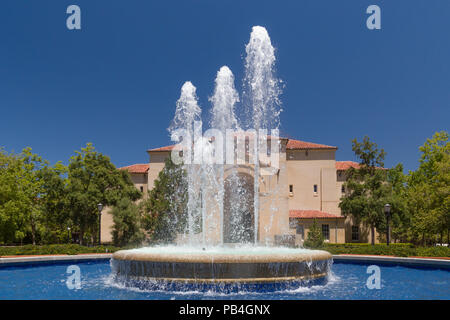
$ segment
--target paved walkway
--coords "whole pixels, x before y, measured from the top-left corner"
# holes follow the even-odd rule
[[[364,263],[395,264],[407,266],[411,266],[434,267],[441,268],[450,269],[450,258],[446,257],[398,257],[394,256],[374,255],[368,255],[346,254],[341,254],[339,255],[333,255],[333,260],[335,261],[360,262]]]
[[[66,255],[44,255],[22,256],[14,256],[0,257],[0,266],[13,265],[18,265],[38,263],[53,262],[76,261],[99,260],[103,260],[110,259],[113,255],[110,253],[100,253],[96,254],[88,254]]]
[[[424,266],[450,269],[450,258],[446,257],[401,257],[376,255],[339,254],[341,255],[333,255],[333,260],[337,261],[358,262],[365,263],[396,264],[408,266]],[[100,260],[110,259],[113,255],[110,253],[96,253],[94,254],[60,255],[27,255],[5,256],[0,256],[0,266],[19,264],[21,265],[25,264],[34,263],[73,261]]]

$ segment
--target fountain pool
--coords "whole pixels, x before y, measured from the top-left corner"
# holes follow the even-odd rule
[[[221,67],[217,74],[214,93],[210,99],[212,103],[210,123],[212,127],[203,134],[201,116],[202,110],[198,103],[195,86],[189,81],[184,82],[177,104],[174,117],[169,129],[172,140],[178,143],[178,149],[169,156],[185,171],[184,182],[173,194],[187,194],[186,204],[169,214],[173,229],[185,241],[177,246],[150,247],[115,252],[112,259],[112,271],[114,278],[128,284],[162,282],[171,284],[192,283],[199,285],[247,285],[307,281],[325,278],[332,262],[331,255],[325,251],[277,247],[277,239],[293,238],[289,233],[288,198],[282,182],[286,179],[286,170],[279,165],[279,155],[284,148],[278,136],[280,108],[280,81],[275,74],[275,50],[265,27],[254,26],[246,47],[245,72],[242,97],[244,120],[236,116],[235,105],[241,100],[234,84],[234,75],[228,66]],[[170,200],[171,206],[177,206],[182,201]],[[241,134],[241,127],[246,128],[246,133]],[[232,138],[224,140],[227,136],[236,138],[236,143]],[[270,152],[266,149],[270,141]],[[240,157],[239,150],[246,156]]]
[[[210,248],[173,246],[162,246],[120,251],[114,253],[111,264],[114,276],[125,281],[133,280],[144,281],[158,281],[184,283],[194,282],[201,283],[218,283],[222,284],[233,283],[246,284],[309,280],[325,277],[330,267],[331,261],[331,256],[327,251],[301,249],[245,246],[231,247],[214,247]]]
[[[0,266],[0,299],[14,299],[59,299],[96,300],[101,299],[120,300],[223,299],[261,299],[292,300],[325,299],[329,300],[342,299],[346,300],[433,299],[450,299],[450,270],[434,268],[414,268],[401,266],[393,264],[380,264],[381,276],[381,289],[369,289],[366,284],[369,275],[367,271],[369,264],[361,263],[334,261],[325,283],[311,281],[307,283],[299,283],[288,288],[260,287],[256,290],[242,288],[231,291],[224,291],[222,287],[214,286],[205,290],[189,287],[178,289],[169,290],[165,287],[152,287],[128,286],[114,280],[111,274],[111,268],[109,258],[100,261],[72,262],[40,264],[17,266]],[[68,277],[67,268],[73,264],[79,266],[81,273],[81,288],[77,290],[69,289],[66,284]]]

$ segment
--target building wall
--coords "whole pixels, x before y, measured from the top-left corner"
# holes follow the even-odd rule
[[[101,218],[101,243],[112,243],[113,239],[112,234],[113,228],[114,226],[113,217],[111,213],[111,208],[106,206],[103,210]]]
[[[352,217],[347,217],[345,221],[345,243],[371,243],[371,232],[370,228],[361,223],[358,224]],[[340,170],[336,172],[336,176],[337,192],[339,196],[339,199],[345,195],[345,190],[342,188],[348,176],[346,171]],[[359,230],[359,239],[357,240],[352,239],[352,227],[358,226]],[[379,243],[378,233],[375,229],[375,243]]]
[[[337,191],[335,161],[335,149],[331,150],[289,150],[287,153],[287,162],[288,182],[286,187],[289,191],[289,185],[293,185],[293,192],[289,194],[289,210],[317,210],[340,215],[340,211],[338,207],[339,199]],[[317,185],[317,192],[314,192],[314,185]]]
[[[112,233],[114,225],[113,218],[111,212],[112,208],[106,206],[103,210],[101,218],[101,243],[112,243],[113,239]],[[148,190],[148,175],[139,173],[139,174],[134,173],[130,173],[131,180],[137,189],[143,192],[145,198],[146,194],[147,196]]]
[[[276,236],[281,236],[289,234],[289,219],[288,188],[286,187],[288,183],[288,167],[286,159],[286,145],[287,141],[281,139],[281,146],[279,156],[279,170],[261,170],[261,174],[259,195],[260,201],[259,238],[259,242],[267,245],[274,244]],[[269,163],[268,159],[261,158],[263,163]]]
[[[130,173],[130,176],[133,183],[136,187],[139,190],[144,193],[144,198],[147,194],[149,189],[148,188],[148,175],[139,173],[139,174],[134,173]]]
[[[317,210],[341,216],[341,211],[338,205],[342,194],[342,186],[346,179],[345,171],[336,171],[335,149],[297,150],[286,150],[286,141],[283,142],[280,157],[280,170],[273,174],[263,173],[260,179],[260,201],[259,240],[263,243],[272,243],[275,235],[296,234],[296,230],[289,227],[289,210]],[[317,219],[319,224],[330,224],[330,243],[359,242],[370,242],[370,230],[362,225],[359,226],[360,235],[358,241],[352,240],[352,227],[356,223],[350,218],[344,219]],[[160,171],[164,168],[164,161],[170,155],[170,151],[149,151],[150,163],[147,175],[135,174],[131,175],[133,182],[139,190],[143,186],[145,194],[152,189]],[[111,233],[113,224],[112,217],[106,208],[102,218],[102,242],[112,242],[112,237]],[[297,219],[304,227],[304,237],[306,238],[314,219]],[[219,242],[217,230],[210,229],[208,233],[214,243]],[[253,167],[247,164],[242,167],[241,171],[252,174]],[[215,223],[220,224],[216,213],[212,218]],[[293,192],[289,193],[289,185],[293,185]],[[274,216],[272,207],[278,209]],[[301,241],[300,237],[296,235],[296,242]],[[317,192],[314,192],[314,185],[317,185]],[[217,208],[210,207],[212,211],[217,211]],[[264,162],[268,159],[260,159]]]
[[[345,221],[345,242],[348,243],[371,243],[371,231],[369,227],[361,223],[360,224],[356,223],[352,217],[347,217]],[[358,226],[359,230],[358,231],[359,235],[358,240],[356,240],[352,239],[352,227],[354,226]],[[375,228],[375,243],[379,243],[378,234],[377,230]]]
[[[332,218],[321,219],[316,219],[316,222],[320,229],[325,224],[329,226],[329,238],[327,242],[332,243],[344,243],[346,239],[345,219],[339,218],[338,219]],[[289,233],[296,236],[296,244],[300,245],[306,239],[311,228],[314,222],[314,219],[305,219],[291,218],[291,222],[290,226]],[[297,224],[303,226],[304,233],[304,237],[297,233]]]
[[[149,166],[148,175],[147,180],[148,178],[147,189],[149,190],[153,189],[154,186],[154,182],[158,177],[159,172],[164,168],[164,163],[166,158],[170,156],[170,152],[168,151],[166,152],[148,152],[150,159],[149,163],[150,162]]]
[[[282,140],[280,152],[279,166],[279,170],[272,171],[267,169],[263,164],[269,164],[271,158],[263,156],[260,158],[262,164],[261,171],[259,195],[260,195],[260,203],[258,235],[259,241],[263,243],[270,244],[274,242],[275,235],[285,235],[289,233],[289,224],[288,191],[285,187],[287,182],[286,146],[287,140]],[[149,191],[154,185],[154,180],[158,178],[158,173],[163,169],[165,159],[170,155],[170,151],[164,152],[159,151],[155,152],[149,151],[150,161],[148,176],[148,185]],[[206,236],[209,242],[215,244],[220,243],[220,234],[218,227],[220,224],[220,216],[218,206],[211,203],[205,203],[210,214],[208,223],[209,227]],[[246,163],[240,165],[238,171],[253,176],[254,166],[248,162],[252,160],[247,156]],[[273,211],[269,208],[276,208],[277,212],[272,216]],[[225,180],[227,176],[227,170],[225,170]],[[213,194],[209,198],[213,199]]]

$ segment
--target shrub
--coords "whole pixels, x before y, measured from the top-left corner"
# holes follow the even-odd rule
[[[112,235],[113,233],[113,242],[115,246],[136,245],[142,243],[145,238],[145,235],[141,229],[141,221],[140,212],[138,206],[128,198],[122,198],[119,202],[112,210],[114,225]]]
[[[313,224],[310,229],[307,235],[307,239],[305,240],[303,246],[309,248],[318,248],[323,246],[324,242],[324,238],[322,234],[322,232],[315,220],[314,220]]]
[[[22,246],[0,247],[0,256],[25,255],[52,255],[65,254],[72,255],[88,253],[111,253],[116,251],[120,249],[120,248],[112,246],[104,246],[88,247],[82,246],[75,244],[66,244],[64,245],[45,245],[41,246],[29,245]]]
[[[403,257],[419,256],[428,257],[450,257],[450,248],[446,247],[416,247],[412,244],[406,243],[391,244],[388,246],[385,244],[377,244],[373,245],[369,244],[360,244],[347,243],[345,244],[325,244],[320,248],[334,254],[350,254],[373,255],[387,255]]]

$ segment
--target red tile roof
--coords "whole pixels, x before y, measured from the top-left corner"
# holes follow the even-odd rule
[[[360,166],[360,164],[356,162],[352,161],[336,161],[335,166],[337,170],[347,170],[351,168],[358,169]]]
[[[344,171],[349,169],[351,168],[358,169],[362,166],[358,163],[353,161],[336,161],[335,166],[337,170],[341,170]],[[377,167],[375,168],[383,170],[388,170],[387,168]]]
[[[295,150],[314,149],[337,149],[337,147],[320,144],[291,139],[290,138],[287,144],[287,149],[291,150]]]
[[[171,146],[166,146],[158,148],[150,149],[147,151],[152,152],[165,152],[170,151],[174,149],[176,145],[169,145]]]
[[[324,212],[317,210],[290,210],[289,213],[289,217],[292,218],[310,219],[315,218],[336,218],[345,219],[345,217],[341,216],[339,216],[325,212]]]
[[[144,174],[148,172],[149,168],[149,164],[136,164],[128,166],[119,168],[119,170],[126,170],[130,173],[135,173],[140,174],[144,173]]]
[[[297,140],[292,139],[288,139],[287,148],[287,149],[292,150],[296,150],[317,149],[337,149],[337,147],[333,146],[326,145],[308,142]],[[166,146],[158,148],[148,150],[148,151],[153,152],[165,152],[173,150],[176,145],[169,145],[171,146]],[[282,139],[286,139],[284,138],[279,138]],[[270,135],[269,138],[270,140]]]

